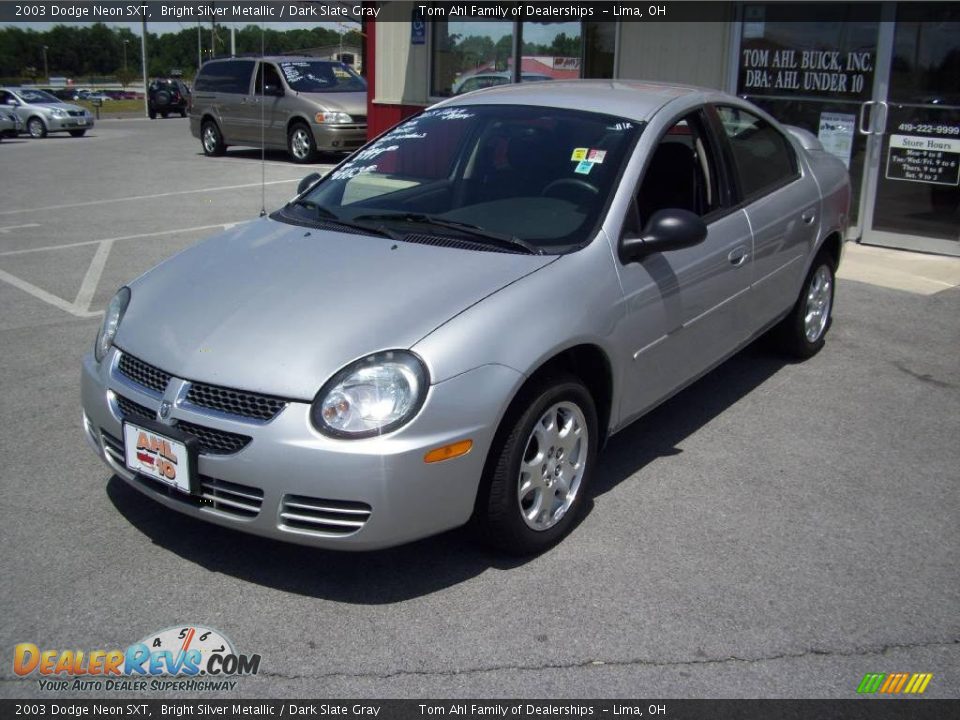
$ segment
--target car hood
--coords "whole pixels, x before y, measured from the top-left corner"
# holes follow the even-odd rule
[[[342,93],[300,93],[300,95],[311,100],[328,111],[341,111],[353,116],[367,116],[367,92],[344,92]]]
[[[32,107],[52,110],[53,109],[59,109],[64,111],[73,112],[79,111],[82,112],[86,110],[81,106],[62,102],[60,103],[38,103],[31,106]]]
[[[556,257],[462,250],[293,226],[265,218],[226,231],[167,260],[130,284],[131,300],[115,341],[118,347],[178,377],[293,399],[312,400],[325,381],[349,362],[382,349],[409,348],[458,313],[514,281],[551,263]]]

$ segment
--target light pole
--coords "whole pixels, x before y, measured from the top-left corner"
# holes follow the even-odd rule
[[[50,83],[48,64],[48,55],[47,57],[48,46],[44,45],[43,48],[43,53],[45,74],[45,83],[48,84]]]
[[[123,39],[123,65],[124,75],[126,78],[127,72],[127,47],[129,43],[129,39]]]

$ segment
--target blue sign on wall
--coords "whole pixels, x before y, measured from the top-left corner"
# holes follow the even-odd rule
[[[426,26],[422,12],[415,7],[412,12],[411,25],[411,44],[425,44]]]

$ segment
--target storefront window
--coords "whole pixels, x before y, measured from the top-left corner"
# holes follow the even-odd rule
[[[812,9],[810,21],[796,19],[796,7],[782,9],[773,4],[744,6],[737,92],[785,123],[805,128],[818,136],[826,149],[844,162],[850,171],[853,194],[851,218],[856,224],[866,151],[866,137],[857,133],[857,123],[862,103],[870,99],[873,87],[879,24],[879,4],[819,4]]]
[[[433,48],[431,75],[431,95],[437,97],[447,97],[494,85],[505,84],[511,82],[513,39],[513,23],[488,21],[436,21],[431,23]]]
[[[617,23],[607,22],[584,22],[583,27],[583,34],[585,47],[583,77],[588,78],[613,78],[615,66],[616,38]]]
[[[524,22],[522,28],[523,52],[521,62],[521,82],[535,82],[566,79],[576,79],[581,77],[581,58],[582,54],[581,23],[577,22],[556,23]]]

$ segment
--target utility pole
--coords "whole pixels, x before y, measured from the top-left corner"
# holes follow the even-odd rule
[[[145,117],[149,117],[149,109],[147,73],[147,25],[145,17],[142,21],[141,47],[142,65],[142,74],[144,94],[144,105]]]
[[[202,44],[201,25],[198,21],[197,33],[198,45],[197,44],[198,54],[198,61],[197,68],[198,72],[203,63],[202,56]]]
[[[47,52],[49,47],[44,44],[43,49],[44,68],[45,84],[49,85],[50,81],[49,75],[48,60]]]
[[[128,68],[127,63],[127,47],[129,43],[129,39],[123,39],[123,63],[124,75],[126,78]]]
[[[235,33],[236,29],[235,26],[231,26],[230,30],[231,34],[231,57],[236,57],[236,40]]]

